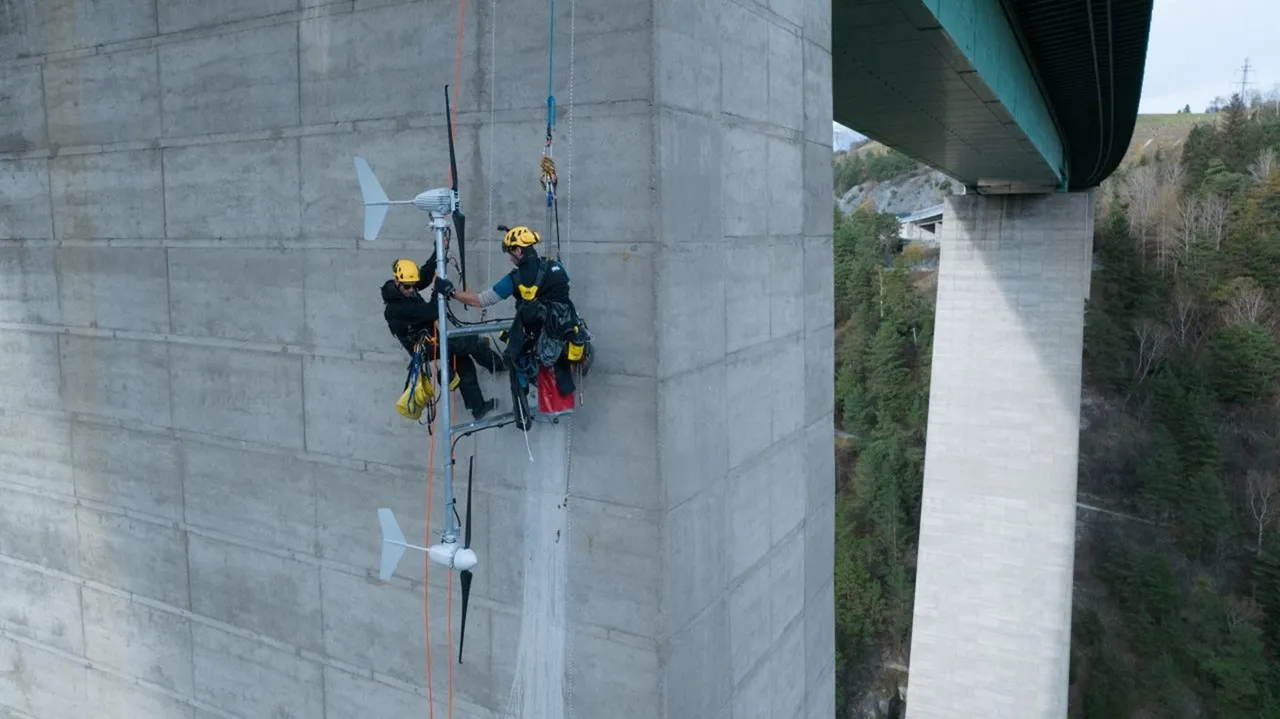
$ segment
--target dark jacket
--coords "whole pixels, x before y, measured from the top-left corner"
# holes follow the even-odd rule
[[[381,294],[384,305],[384,318],[392,335],[396,337],[411,356],[415,345],[423,336],[431,336],[438,313],[435,294],[432,288],[435,279],[433,273],[424,270],[417,285],[420,294],[406,297],[397,286],[395,280],[388,280],[382,285]],[[421,266],[425,269],[429,268],[434,269],[434,258],[429,263]],[[423,292],[429,292],[429,296],[423,297]]]

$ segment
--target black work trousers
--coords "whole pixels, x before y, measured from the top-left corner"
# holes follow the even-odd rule
[[[464,405],[469,411],[474,411],[482,406],[485,400],[479,386],[476,365],[477,364],[492,372],[502,372],[505,368],[504,359],[483,337],[473,335],[448,339],[448,349],[451,359],[450,373],[457,375],[459,382],[459,391],[462,396]],[[438,360],[438,345],[432,353],[432,359]]]

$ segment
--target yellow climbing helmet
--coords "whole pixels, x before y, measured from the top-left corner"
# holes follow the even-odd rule
[[[417,283],[420,279],[419,269],[415,262],[408,259],[397,259],[393,266],[393,272],[395,280],[400,283],[407,284]]]
[[[503,247],[504,251],[509,251],[515,248],[523,248],[532,246],[536,244],[540,241],[540,236],[529,228],[524,226],[519,226],[508,230],[503,240]]]

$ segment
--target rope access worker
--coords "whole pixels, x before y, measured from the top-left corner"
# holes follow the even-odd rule
[[[412,357],[416,346],[424,342],[431,347],[423,356],[423,362],[439,359],[438,344],[433,341],[433,327],[437,320],[438,308],[434,290],[429,300],[423,298],[418,292],[431,286],[420,278],[419,266],[409,259],[397,259],[393,265],[393,279],[386,281],[380,290],[384,304],[384,317],[390,331]],[[506,369],[503,357],[489,345],[486,339],[472,335],[448,339],[449,354],[455,361],[450,369],[455,372],[464,405],[478,421],[496,407],[497,399],[485,400],[478,382],[476,362],[493,373]],[[434,267],[437,258],[434,253],[425,266]]]
[[[534,379],[540,366],[553,367],[557,391],[566,396],[574,392],[575,387],[569,363],[589,363],[589,334],[570,298],[570,277],[560,261],[540,257],[533,246],[540,242],[539,234],[524,226],[514,228],[498,227],[506,232],[501,244],[515,268],[490,288],[477,293],[456,290],[448,279],[436,279],[435,290],[468,306],[485,308],[514,295],[516,313],[507,335],[507,358],[514,369],[511,376],[513,393],[527,394],[529,385]],[[528,429],[527,422],[521,424],[521,429]]]

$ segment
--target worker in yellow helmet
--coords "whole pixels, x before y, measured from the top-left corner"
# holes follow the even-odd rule
[[[535,247],[540,241],[538,233],[525,226],[510,228],[499,226],[504,232],[502,246],[515,268],[492,286],[478,293],[455,290],[447,279],[436,281],[436,291],[470,306],[484,308],[514,295],[516,315],[508,332],[507,359],[517,371],[513,372],[513,391],[527,392],[529,384],[535,377],[539,366],[550,367],[555,371],[557,390],[566,396],[574,392],[574,383],[569,370],[570,363],[589,362],[590,337],[570,298],[570,277],[559,260],[539,257]]]
[[[390,331],[412,357],[416,346],[426,338],[428,347],[424,355],[424,361],[438,359],[438,345],[431,342],[435,334],[438,311],[434,290],[429,299],[422,298],[420,291],[431,287],[431,283],[423,280],[418,265],[411,260],[402,258],[395,261],[392,269],[394,277],[383,284],[381,293],[384,304],[384,318]],[[456,360],[449,370],[456,374],[464,405],[478,421],[496,407],[497,399],[485,400],[479,386],[475,363],[492,372],[499,372],[506,368],[503,357],[489,345],[487,339],[473,335],[453,338],[448,342],[450,356]],[[434,254],[425,266],[434,267],[435,258]]]

